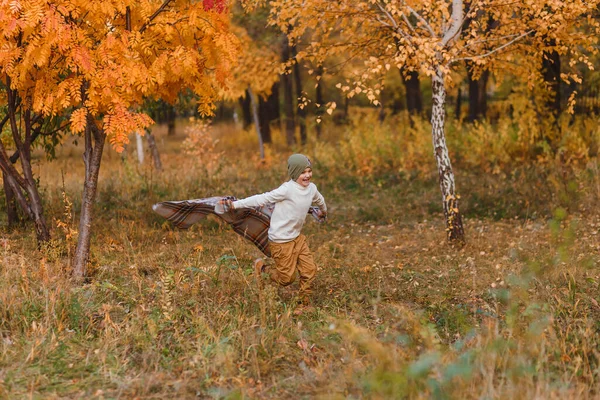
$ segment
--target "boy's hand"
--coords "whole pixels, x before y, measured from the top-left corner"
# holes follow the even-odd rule
[[[218,205],[222,206],[220,207],[215,207],[215,211],[219,214],[227,212],[235,209],[234,204],[233,206],[233,201],[229,199],[221,199],[223,200],[219,200]]]
[[[327,212],[320,209],[317,215],[320,221],[322,222],[326,221],[327,217]]]
[[[229,199],[223,199],[225,200],[221,200],[226,208],[229,209],[235,209],[234,204],[233,206],[233,201]]]

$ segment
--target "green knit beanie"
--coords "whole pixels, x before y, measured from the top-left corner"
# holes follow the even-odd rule
[[[312,167],[311,161],[307,156],[300,154],[294,154],[289,157],[288,162],[288,174],[293,181],[297,180],[307,167]]]

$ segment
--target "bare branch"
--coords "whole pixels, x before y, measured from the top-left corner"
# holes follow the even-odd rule
[[[536,31],[532,29],[517,36],[508,42],[500,46],[481,55],[476,56],[459,58],[450,62],[452,63],[462,61],[472,60],[484,58],[496,53],[509,46],[521,39]]]
[[[161,6],[150,16],[148,20],[140,29],[140,33],[143,33],[147,28],[152,21],[162,12],[163,12],[172,0],[165,0]]]
[[[410,30],[413,34],[415,33],[415,29],[414,28],[408,19],[406,15],[406,14],[403,13],[401,14],[404,21],[409,28]]]
[[[397,22],[396,21],[390,13],[378,2],[376,4],[381,11],[391,22],[394,28],[397,28],[398,26]]]
[[[382,19],[378,16],[376,16],[376,19],[379,23],[388,28],[393,28],[393,26],[384,20]]]
[[[472,46],[472,45],[481,44],[492,42],[496,42],[514,38],[520,36],[520,34],[510,34],[512,35],[507,35],[500,37],[494,37],[468,42],[463,48],[463,50],[468,48]]]
[[[437,37],[437,36],[434,31],[430,24],[419,14],[411,7],[407,5],[407,9],[425,26],[431,35],[433,37]]]

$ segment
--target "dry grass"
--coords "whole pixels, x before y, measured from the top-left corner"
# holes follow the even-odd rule
[[[435,173],[424,168],[394,170],[390,174],[377,173],[389,153],[359,165],[370,167],[370,174],[357,176],[349,163],[342,168],[333,154],[326,151],[343,132],[330,132],[330,141],[305,149],[317,159],[314,179],[330,205],[330,221],[324,226],[308,221],[305,230],[320,269],[316,280],[315,311],[294,316],[296,284],[290,290],[271,287],[259,292],[251,274],[252,260],[261,254],[212,218],[186,231],[177,231],[150,210],[157,201],[231,194],[241,197],[274,188],[285,178],[283,167],[287,154],[276,141],[263,164],[254,156],[256,143],[253,134],[221,125],[213,131],[227,157],[204,168],[201,160],[186,158],[181,149],[183,134],[170,138],[156,131],[166,170],[161,174],[136,164],[133,153],[126,159],[108,151],[105,157],[98,196],[91,280],[81,287],[70,282],[68,256],[75,241],[64,227],[77,227],[64,213],[63,190],[78,210],[82,167],[77,146],[66,146],[55,162],[38,162],[49,217],[54,218],[53,244],[40,252],[30,228],[4,231],[0,243],[0,398],[473,398],[574,399],[599,397],[600,318],[598,265],[600,258],[597,161],[575,168],[523,166],[486,175],[470,171],[468,163],[457,164],[458,183],[463,199],[468,245],[460,250],[445,245]],[[411,150],[415,157],[422,151],[417,146]]]

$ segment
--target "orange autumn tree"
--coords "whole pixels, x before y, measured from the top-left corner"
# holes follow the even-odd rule
[[[237,40],[229,31],[228,13],[223,0],[186,1],[180,0],[111,1],[67,0],[47,1],[30,0],[3,3],[0,7],[0,20],[3,30],[0,67],[8,94],[8,105],[20,108],[14,117],[23,119],[25,128],[12,133],[16,148],[31,140],[28,125],[33,126],[39,119],[61,116],[69,119],[71,132],[84,136],[84,153],[85,175],[78,241],[74,259],[74,273],[77,278],[84,278],[89,255],[93,208],[104,145],[107,139],[116,151],[121,151],[128,140],[129,132],[140,131],[152,123],[151,118],[137,110],[146,98],[162,98],[172,102],[183,88],[191,89],[199,98],[199,113],[210,114],[219,88],[225,85],[237,48]],[[0,164],[4,173],[13,174],[4,159]]]
[[[582,62],[587,62],[586,52],[596,39],[598,23],[591,17],[598,5],[598,0],[534,0],[510,2],[503,0],[436,0],[428,1],[406,0],[273,0],[268,2],[271,8],[271,23],[276,25],[294,41],[302,41],[305,36],[310,37],[305,51],[298,54],[298,58],[311,60],[318,64],[328,56],[334,55],[362,61],[362,67],[351,70],[353,77],[338,86],[349,96],[365,94],[376,106],[386,71],[394,67],[407,76],[414,72],[432,77],[432,138],[434,154],[437,164],[448,241],[464,242],[464,232],[455,185],[455,178],[445,138],[445,107],[447,87],[451,82],[451,73],[461,63],[467,61],[481,69],[490,68],[499,76],[506,71],[528,74],[539,64],[540,57],[553,51]],[[482,22],[481,14],[494,20],[494,29],[490,29]],[[592,27],[593,34],[582,35],[582,25]],[[246,0],[249,6],[264,4],[264,0]]]

